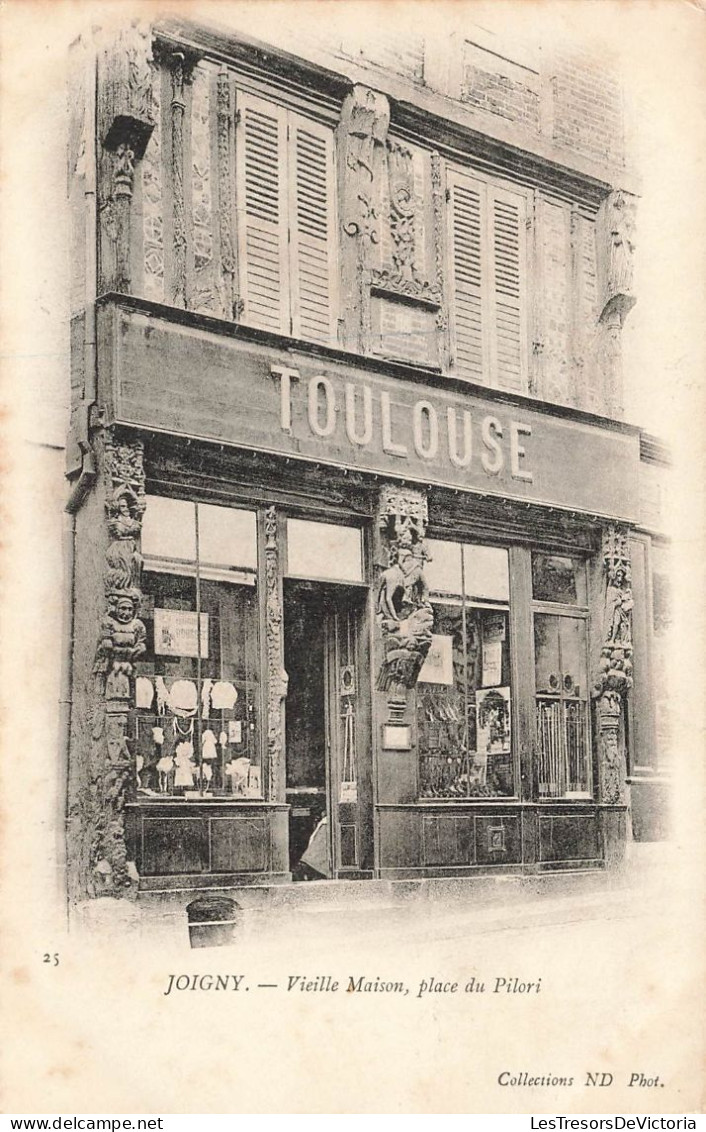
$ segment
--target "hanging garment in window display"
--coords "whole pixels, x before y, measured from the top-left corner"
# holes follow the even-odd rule
[[[435,631],[430,652],[421,671],[418,686],[418,733],[420,756],[420,791],[422,797],[455,799],[511,796],[514,791],[510,722],[511,704],[509,637],[509,586],[507,550],[497,548],[429,540],[430,563],[427,571],[435,620]]]

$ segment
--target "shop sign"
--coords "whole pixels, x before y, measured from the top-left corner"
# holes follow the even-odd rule
[[[190,611],[154,608],[154,654],[196,658],[199,654],[197,635],[197,614]],[[208,614],[201,613],[201,630],[200,657],[207,660],[209,653]]]
[[[121,307],[100,311],[106,348],[101,352],[113,391],[114,421],[342,468],[353,467],[392,478],[517,499],[628,520],[637,518],[638,432],[595,419],[578,419],[524,399],[484,394],[473,386],[467,393],[434,374],[425,381],[380,372],[337,358],[316,358],[299,347],[288,350],[185,327]]]

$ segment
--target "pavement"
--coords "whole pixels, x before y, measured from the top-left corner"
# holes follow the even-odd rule
[[[398,947],[400,939],[423,946],[429,943],[536,930],[595,922],[636,927],[637,921],[662,917],[668,899],[675,897],[675,877],[680,875],[677,847],[669,842],[631,843],[622,867],[612,870],[582,870],[519,876],[505,874],[475,878],[471,881],[450,878],[408,882],[304,882],[294,885],[239,890],[236,897],[240,907],[234,927],[214,934],[231,939],[234,946],[285,949],[295,938],[300,946],[329,952],[343,939],[348,943],[353,939],[382,950]],[[73,918],[72,931],[89,936],[128,932],[146,942],[170,947],[188,945],[188,926],[182,893],[179,897],[132,902],[103,898],[82,904]],[[196,932],[201,939],[210,933]]]

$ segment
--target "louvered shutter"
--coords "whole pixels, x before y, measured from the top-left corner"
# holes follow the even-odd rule
[[[288,275],[287,212],[287,123],[284,109],[249,95],[241,94],[238,98],[239,120],[236,150],[239,229],[240,289],[244,302],[243,321],[260,328],[286,334],[290,334]]]
[[[493,384],[506,390],[521,391],[526,388],[526,268],[525,264],[526,214],[525,200],[522,196],[491,186],[489,190],[489,234],[492,245],[490,264],[492,268],[492,281],[489,280],[492,304],[491,325],[491,367],[494,377]]]
[[[483,225],[486,189],[484,184],[465,175],[450,173],[449,178],[450,202],[450,237],[452,277],[451,284],[451,358],[453,373],[473,381],[487,382],[488,364],[485,337],[485,324],[483,288],[483,256],[484,248]]]
[[[335,342],[334,288],[335,242],[333,134],[327,127],[290,113],[289,118],[290,222],[290,269],[293,334],[304,339],[329,344]]]

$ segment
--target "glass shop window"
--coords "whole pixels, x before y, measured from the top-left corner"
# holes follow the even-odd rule
[[[287,538],[287,575],[291,577],[342,582],[362,583],[364,579],[362,530],[358,528],[321,522],[288,518],[286,522]]]
[[[540,798],[588,799],[592,797],[592,788],[588,696],[588,621],[585,565],[582,561],[568,557],[534,554],[532,560],[534,615],[536,714],[538,761],[538,789]]]
[[[153,798],[262,798],[260,742],[256,516],[254,512],[160,497],[148,497],[142,532],[142,553],[144,558],[142,616],[147,630],[147,652],[136,666],[134,727],[133,736],[139,796]]]
[[[511,724],[511,689],[509,627],[509,570],[507,549],[434,540],[427,540],[431,559],[425,569],[435,621],[431,648],[420,674],[417,691],[418,739],[420,758],[420,793],[423,798],[447,798],[451,799],[511,797],[514,793]]]

